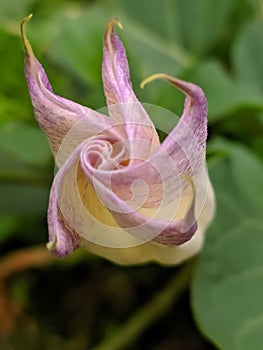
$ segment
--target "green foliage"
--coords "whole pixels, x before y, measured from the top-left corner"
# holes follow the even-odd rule
[[[209,121],[213,122],[223,117],[228,117],[235,112],[247,108],[258,110],[263,110],[263,104],[262,95],[259,91],[248,84],[237,82],[230,76],[219,61],[213,61],[204,61],[192,71],[187,74],[185,78],[192,81],[201,86],[206,91],[206,95],[209,103]]]
[[[105,106],[101,77],[101,67],[103,34],[107,20],[118,16],[123,25],[123,30],[117,30],[127,49],[134,89],[141,101],[162,106],[180,115],[183,107],[184,95],[162,82],[156,82],[142,91],[138,88],[140,81],[150,74],[160,72],[169,73],[199,84],[205,91],[209,106],[208,167],[216,191],[217,205],[216,218],[208,231],[205,245],[198,262],[191,290],[193,310],[197,325],[210,341],[223,350],[257,350],[262,348],[261,332],[263,328],[262,308],[263,282],[262,266],[263,224],[262,220],[263,200],[263,45],[263,8],[260,0],[162,0],[108,0],[73,1],[67,0],[0,0],[0,45],[1,67],[0,92],[0,252],[17,247],[21,241],[24,245],[46,241],[47,230],[45,221],[49,190],[53,174],[53,161],[47,141],[34,119],[23,71],[23,52],[19,30],[19,24],[22,18],[33,12],[34,16],[26,29],[36,55],[45,67],[55,92],[96,109]],[[49,338],[47,329],[40,330],[49,349],[81,348],[86,349],[89,345],[83,336],[87,327],[84,321],[80,333],[68,343],[64,338]],[[142,280],[146,280],[150,273],[149,290],[159,291],[163,270],[151,267],[142,271]],[[136,279],[131,271],[116,267],[110,278],[118,280],[120,273],[128,286],[122,300],[130,300],[129,294]],[[104,329],[117,329],[126,314],[107,323],[102,319],[102,330],[96,328],[97,339],[106,333]],[[21,280],[14,292],[25,304],[30,303],[29,289]],[[98,262],[94,283],[109,277]],[[23,348],[30,348],[30,343],[19,332],[13,343],[18,344],[23,338]],[[155,346],[146,338],[135,348],[145,348],[145,341],[153,349],[164,349],[161,344]],[[171,315],[163,325],[164,329],[174,321]],[[155,115],[154,122],[162,124],[161,116]],[[166,117],[166,128],[172,128],[172,122]],[[126,306],[129,311],[141,304],[135,300],[130,309]],[[89,308],[94,297],[90,295]],[[114,290],[122,287],[117,284]],[[69,344],[87,344],[77,346]],[[100,305],[98,298],[95,304]]]
[[[262,91],[263,89],[263,69],[262,65],[263,55],[263,49],[261,44],[263,40],[263,21],[261,18],[260,20],[254,21],[246,25],[239,34],[233,47],[233,62],[235,71],[238,78],[251,86],[254,86]]]
[[[76,9],[73,18],[71,16],[71,12],[67,11],[58,14],[52,21],[55,21],[60,29],[58,34],[54,40],[53,40],[49,49],[49,58],[58,65],[64,67],[67,72],[74,74],[81,80],[96,87],[101,85],[101,67],[98,63],[102,61],[102,44],[105,25],[108,19],[107,15],[102,7],[98,6],[95,6],[86,10]]]
[[[221,349],[227,350],[252,349],[259,349],[262,342],[262,336],[259,330],[263,325],[262,320],[263,266],[262,255],[263,233],[262,229],[263,225],[262,213],[263,207],[262,197],[263,193],[263,164],[249,151],[239,145],[222,142],[220,146],[228,155],[211,160],[209,168],[217,196],[217,215],[209,231],[206,244],[201,256],[192,286],[193,298],[193,307],[197,321],[204,333]]]

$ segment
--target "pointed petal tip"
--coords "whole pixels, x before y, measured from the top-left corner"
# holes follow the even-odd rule
[[[124,29],[123,28],[122,24],[118,18],[112,18],[107,24],[105,34],[105,41],[109,48],[111,48],[111,37],[114,32],[114,27],[115,25],[119,27],[120,29]]]
[[[33,13],[31,13],[31,14],[24,18],[21,23],[20,26],[20,28],[23,44],[26,55],[32,55],[33,53],[31,46],[28,39],[27,38],[25,30],[25,26],[31,19],[33,15]]]
[[[107,24],[106,31],[107,35],[111,35],[111,34],[113,31],[115,25],[116,25],[121,29],[123,29],[123,26],[121,22],[118,18],[112,18]]]
[[[114,76],[116,77],[116,73],[114,61],[114,50],[115,52],[114,43],[114,26],[116,25],[121,29],[123,28],[121,23],[119,19],[117,18],[112,18],[108,23],[106,27],[106,29],[104,37],[104,47],[107,51],[108,49],[109,54],[112,64],[112,68]]]

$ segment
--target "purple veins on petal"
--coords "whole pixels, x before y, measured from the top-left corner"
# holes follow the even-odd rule
[[[111,128],[114,124],[109,118],[89,108],[59,96],[53,93],[51,85],[45,72],[42,66],[34,55],[33,51],[25,33],[25,24],[31,19],[32,15],[30,15],[21,22],[21,30],[25,53],[25,73],[27,81],[32,104],[34,109],[34,113],[37,121],[47,137],[54,155],[55,157],[64,139],[74,126],[83,122],[85,126],[89,125],[86,131],[86,138],[101,132],[106,129]],[[87,121],[84,120],[88,117]]]

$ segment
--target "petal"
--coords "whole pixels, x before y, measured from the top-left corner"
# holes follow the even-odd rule
[[[48,247],[58,256],[67,256],[79,245],[80,241],[84,238],[101,246],[114,247],[130,247],[141,243],[141,241],[124,231],[118,226],[110,213],[101,203],[93,189],[87,181],[83,174],[79,165],[79,155],[82,145],[80,145],[71,155],[59,170],[54,180],[51,193],[48,213],[49,241]]]
[[[108,23],[105,34],[104,43],[103,57],[102,74],[105,94],[111,116],[125,125],[128,140],[129,139],[137,139],[135,138],[150,140],[152,144],[159,145],[159,139],[157,133],[151,120],[137,99],[133,91],[132,87],[127,59],[125,50],[119,38],[113,30],[114,24],[117,24],[120,28],[121,26],[120,22],[116,19],[114,19]],[[136,155],[136,150],[134,152]]]
[[[187,199],[187,205],[185,205],[185,211],[183,219],[177,219],[177,213],[176,208],[178,208],[178,199],[175,203],[174,210],[170,210],[168,219],[162,220],[162,213],[156,210],[152,217],[148,217],[139,212],[140,207],[137,202],[137,198],[135,198],[134,206],[123,200],[103,181],[103,174],[108,174],[103,170],[100,175],[100,169],[95,169],[90,161],[89,150],[83,147],[80,156],[80,164],[89,182],[95,190],[97,195],[100,199],[105,207],[109,210],[117,223],[126,231],[132,234],[133,236],[145,241],[152,240],[165,244],[178,245],[188,241],[193,235],[198,227],[194,217],[194,211],[195,197],[193,192]],[[161,205],[160,208],[165,210],[167,205]],[[180,203],[181,199],[179,197],[179,207]],[[125,168],[129,169],[130,167]]]
[[[96,173],[96,177],[100,179],[105,185],[112,188],[118,196],[125,200],[130,196],[132,184],[139,179],[146,183],[148,187],[147,192],[147,198],[143,204],[143,207],[155,207],[160,205],[160,201],[165,200],[167,204],[175,199],[183,185],[183,179],[186,175],[192,177],[196,194],[197,200],[201,203],[206,193],[207,185],[207,178],[205,166],[205,152],[207,132],[207,105],[205,96],[202,90],[196,85],[162,74],[159,74],[147,79],[142,85],[156,78],[163,78],[167,80],[187,94],[184,111],[177,125],[167,137],[159,148],[154,153],[150,155],[146,152],[142,155],[142,150],[147,147],[147,141],[140,139],[134,139],[132,144],[136,144],[136,149],[140,152],[140,158],[144,161],[134,164],[128,164],[128,166],[120,169],[116,169],[113,173],[108,175]],[[139,199],[145,191],[142,189],[137,191]],[[199,204],[198,212],[201,211],[202,204]]]
[[[204,204],[202,212],[198,219],[198,230],[188,242],[178,246],[168,246],[156,243],[151,241],[144,244],[132,247],[119,249],[110,248],[98,245],[86,240],[82,240],[80,245],[85,248],[94,253],[121,265],[126,265],[139,264],[151,262],[157,262],[164,265],[176,265],[196,255],[201,250],[204,239],[204,234],[212,220],[215,212],[215,201],[213,187],[208,179],[208,189],[205,203]]]
[[[80,241],[80,237],[68,224],[59,206],[60,193],[60,189],[62,185],[64,177],[65,177],[72,167],[76,166],[76,159],[78,159],[79,150],[77,149],[69,158],[60,169],[56,175],[52,185],[49,201],[48,217],[49,242],[47,245],[48,249],[56,255],[60,257],[64,257],[70,255],[78,246]]]
[[[115,24],[122,28],[121,23],[116,19],[114,19],[108,23],[104,39],[103,57],[102,74],[105,94],[106,96],[108,106],[109,105],[121,103],[135,103],[138,101],[133,91],[132,86],[130,79],[130,75],[125,49],[121,42],[119,38],[113,30]]]
[[[130,188],[135,179],[142,179],[147,183],[148,189],[148,194],[147,201],[143,204],[146,207],[158,206],[164,196],[167,202],[172,201],[182,183],[182,179],[186,174],[192,178],[196,192],[196,198],[204,197],[207,188],[205,162],[205,155],[207,131],[207,104],[205,96],[201,88],[193,84],[172,77],[164,74],[157,74],[147,79],[142,83],[142,87],[147,83],[157,78],[162,78],[167,80],[184,92],[187,96],[183,113],[177,125],[167,137],[158,149],[148,159],[144,157],[144,161],[125,168],[116,170],[111,177],[111,181],[114,189],[118,184],[119,190],[119,194]],[[144,149],[143,140],[134,140],[138,145],[137,149]]]
[[[184,218],[174,220],[177,213],[170,209],[169,220],[159,220],[158,216],[159,212],[151,217],[148,217],[138,211],[136,211],[123,201],[91,174],[90,175],[89,162],[93,158],[91,145],[96,148],[97,144],[93,145],[95,140],[87,140],[85,143],[80,145],[71,155],[58,172],[55,178],[51,194],[48,220],[49,224],[50,240],[56,244],[56,254],[63,255],[66,250],[64,241],[69,242],[68,246],[73,249],[79,243],[79,236],[103,246],[120,247],[128,247],[141,244],[152,239],[163,244],[176,245],[182,244],[190,239],[196,230],[196,224],[193,211],[194,198],[186,198],[186,203],[183,203],[184,209]],[[76,245],[72,246],[72,238]],[[86,154],[87,159],[83,158]]]
[[[120,227],[114,219],[112,213],[106,209],[102,202],[98,199],[97,193],[101,199],[101,194],[98,190],[98,186],[95,185],[96,193],[84,173],[79,160],[81,158],[80,154],[87,148],[88,144],[92,144],[95,140],[89,140],[84,144],[79,146],[60,169],[55,178],[52,193],[50,200],[49,221],[50,242],[49,246],[53,247],[55,253],[60,256],[68,255],[71,251],[79,245],[84,247],[94,253],[105,257],[120,264],[136,264],[151,261],[157,261],[163,264],[177,264],[198,252],[202,244],[204,231],[213,216],[214,206],[214,201],[212,189],[209,181],[208,191],[205,204],[201,215],[198,219],[198,230],[192,238],[179,246],[174,246],[155,243],[151,241],[146,243],[142,239],[138,238],[138,232],[130,234]],[[145,238],[145,231],[142,226],[139,235]],[[92,153],[90,148],[88,154]],[[100,189],[104,192],[103,188]]]
[[[205,161],[206,119],[207,108],[205,96],[200,88],[194,85],[165,75],[160,76],[170,81],[187,94],[184,112],[180,121],[168,137],[163,145],[148,159],[138,164],[128,166],[122,169],[107,173],[94,168],[89,162],[85,155],[85,149],[81,153],[81,164],[87,176],[104,204],[111,212],[113,216],[120,226],[137,237],[149,239],[150,234],[155,241],[167,244],[182,244],[191,238],[197,227],[195,217],[201,215],[206,198],[209,182],[205,167]],[[184,177],[191,178],[195,192],[195,196],[190,196],[191,202],[184,218],[179,220],[175,219],[176,214],[168,220],[157,220],[142,215],[137,209],[142,207],[163,206],[172,202],[178,195],[178,190],[182,189],[184,198],[189,189],[189,185],[182,181]],[[132,206],[125,202],[126,198],[122,193],[130,194],[132,185],[138,180],[142,180],[147,183],[149,189],[146,202],[141,206],[133,200]],[[133,197],[138,198],[143,191],[137,191]]]
[[[202,247],[204,237],[204,233],[212,219],[214,214],[214,196],[212,187],[209,181],[209,184],[207,198],[201,215],[198,221],[198,229],[194,236],[187,242],[179,246],[167,246],[160,244],[150,242],[134,247],[117,249],[100,246],[86,240],[81,241],[81,246],[96,254],[101,256],[114,262],[123,265],[140,264],[150,262],[157,262],[164,265],[177,265],[197,254]]]
[[[202,161],[205,155],[207,132],[207,101],[204,93],[200,87],[196,85],[173,77],[169,75],[160,73],[161,74],[155,74],[144,80],[141,84],[142,89],[147,83],[156,79],[164,79],[181,90],[182,92],[186,94],[185,104],[183,113],[177,125],[167,137],[164,141],[161,147],[172,157],[176,159],[181,163],[181,167],[186,166],[186,162],[183,162],[180,158],[185,158],[186,161],[198,164],[198,162]]]
[[[54,94],[45,72],[43,68],[34,55],[30,44],[25,33],[25,25],[33,15],[30,15],[21,22],[21,30],[25,52],[25,72],[35,116],[40,126],[47,136],[55,157],[58,152],[60,145],[65,137],[73,127],[84,120],[85,126],[85,136],[89,137],[95,134],[99,133],[113,125],[113,122],[108,118],[88,108]]]

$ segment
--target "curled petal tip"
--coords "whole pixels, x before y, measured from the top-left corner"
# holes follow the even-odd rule
[[[24,24],[30,21],[33,15],[33,13],[30,14],[22,20],[21,25],[22,28]]]
[[[164,79],[169,81],[169,76],[167,74],[161,73],[156,73],[158,74],[154,74],[150,76],[143,80],[140,84],[140,88],[143,89],[144,89],[145,85],[146,85],[151,82],[157,79]]]
[[[114,27],[116,24],[120,29],[124,29],[123,28],[122,24],[118,18],[114,18],[110,20],[107,25],[106,32],[109,36],[113,31]]]
[[[25,27],[26,23],[30,21],[33,15],[32,12],[31,14],[23,19],[20,25],[20,28],[23,42],[25,53],[28,55],[32,54],[32,49],[30,44],[27,38],[25,31]]]

